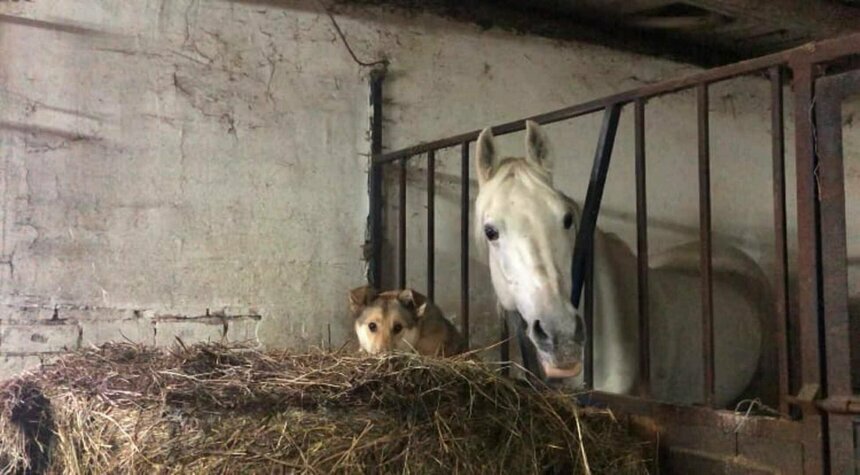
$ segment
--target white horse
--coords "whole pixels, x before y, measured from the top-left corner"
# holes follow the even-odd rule
[[[483,130],[477,142],[477,173],[480,190],[476,199],[476,238],[488,247],[491,276],[501,312],[518,337],[525,367],[540,376],[565,379],[581,385],[584,330],[581,319],[569,301],[571,289],[571,262],[580,210],[575,202],[553,187],[547,142],[537,123],[527,122],[525,158],[500,158],[490,128]],[[665,401],[691,403],[703,401],[703,378],[699,262],[698,245],[694,243],[652,257],[649,275],[652,396]],[[723,407],[737,399],[749,385],[764,360],[768,316],[767,282],[760,268],[739,249],[715,246],[713,250],[713,281],[715,361],[715,403]],[[593,359],[595,389],[622,394],[633,394],[638,382],[638,326],[636,257],[618,237],[595,230],[594,278]]]

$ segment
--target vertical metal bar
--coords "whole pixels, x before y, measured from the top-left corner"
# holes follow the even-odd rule
[[[609,106],[605,110],[591,175],[582,214],[578,228],[571,266],[572,287],[571,292],[571,304],[578,309],[584,292],[585,301],[583,316],[585,328],[584,383],[590,388],[593,383],[593,308],[593,243],[595,230],[613,148],[622,106],[616,103]]]
[[[462,144],[461,153],[461,198],[460,205],[461,223],[460,260],[461,264],[460,289],[460,307],[462,328],[462,332],[465,343],[468,347],[470,339],[469,304],[469,208],[470,201],[469,158],[469,141]]]
[[[828,398],[852,397],[853,393],[851,377],[851,327],[848,312],[848,298],[846,216],[843,146],[842,103],[847,96],[860,91],[860,70],[819,79],[816,85],[816,141],[818,157],[818,196],[820,205],[821,241],[821,296],[824,319],[824,338],[826,369],[826,394]],[[827,419],[829,446],[829,461],[831,473],[850,473],[860,469],[860,460],[855,467],[853,415],[829,413]]]
[[[650,343],[649,290],[648,279],[649,265],[647,227],[646,159],[645,140],[645,99],[636,99],[634,106],[636,195],[637,251],[638,303],[639,323],[639,377],[640,381],[639,392],[641,396],[646,397],[650,394]]]
[[[817,170],[817,159],[814,148],[814,134],[812,121],[813,91],[814,87],[812,65],[807,58],[799,57],[789,62],[793,73],[796,171],[797,192],[798,259],[797,264],[798,286],[798,316],[797,321],[800,351],[800,370],[799,374],[800,396],[813,397],[819,393],[822,382],[821,376],[820,335],[819,321],[820,287],[819,221],[816,180]],[[804,430],[804,473],[826,473],[823,442],[822,417],[814,408],[811,400],[802,406]]]
[[[432,301],[435,295],[435,151],[431,150],[427,156],[427,292],[428,298]]]
[[[586,256],[592,252],[593,238],[613,148],[622,106],[616,103],[609,106],[605,111],[591,173],[589,184],[577,233],[571,268],[572,283],[571,302],[575,308],[579,308],[583,285],[585,280]]]
[[[583,319],[585,327],[585,335],[583,379],[586,388],[591,390],[594,386],[593,341],[594,303],[594,252],[589,252],[586,257],[584,292],[584,306]]]
[[[497,303],[497,314],[501,322],[500,333],[500,340],[499,353],[500,361],[503,365],[503,374],[507,377],[510,373],[510,341],[508,341],[510,337],[510,331],[507,312],[502,308],[501,304]]]
[[[713,405],[714,399],[714,354],[713,319],[712,274],[711,211],[710,174],[708,91],[707,83],[700,83],[697,88],[698,118],[699,194],[700,228],[700,258],[702,313],[702,350],[704,377],[704,395],[705,403],[709,406]]]
[[[371,157],[371,164],[369,182],[369,227],[370,255],[365,257],[369,262],[367,279],[371,285],[381,289],[382,261],[383,223],[382,219],[383,209],[383,164],[374,164]],[[382,153],[383,82],[385,69],[376,69],[371,73],[370,92],[370,100],[372,109],[371,124],[371,156],[374,157]]]
[[[398,279],[398,288],[403,290],[406,286],[406,205],[407,207],[406,196],[407,161],[405,158],[400,160],[399,177],[399,204],[398,237],[398,258],[399,262]]]
[[[781,67],[775,66],[769,70],[771,85],[771,110],[774,217],[775,245],[774,268],[775,279],[774,304],[776,322],[776,346],[778,353],[778,369],[779,409],[782,414],[788,414],[789,376],[788,349],[789,345],[788,318],[788,271],[786,199],[785,190],[784,120],[783,82]]]

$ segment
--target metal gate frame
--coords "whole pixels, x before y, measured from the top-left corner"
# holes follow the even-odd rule
[[[588,193],[596,196],[595,218],[611,155],[618,110],[631,103],[634,108],[639,309],[641,393],[635,397],[593,392],[592,397],[623,413],[635,429],[660,438],[665,462],[670,471],[709,470],[778,471],[784,473],[850,473],[855,464],[852,419],[860,410],[860,400],[851,393],[848,329],[844,189],[839,106],[847,93],[860,89],[860,71],[831,75],[834,69],[860,69],[860,33],[828,40],[662,82],[493,127],[496,136],[524,130],[526,119],[546,124],[604,111],[604,120]],[[772,157],[776,262],[773,271],[777,283],[774,294],[780,418],[748,417],[712,408],[714,383],[710,168],[708,90],[711,84],[752,74],[765,74],[770,78],[772,109]],[[644,113],[648,99],[695,88],[697,92],[700,226],[700,253],[703,338],[704,406],[676,406],[649,399],[648,296],[648,257]],[[468,257],[469,253],[469,144],[478,138],[478,130],[386,153],[382,152],[382,73],[371,74],[371,104],[373,108],[371,131],[369,282],[381,287],[384,197],[383,166],[399,163],[397,259],[399,287],[406,283],[406,161],[422,155],[427,156],[427,293],[434,298],[434,245],[435,151],[461,147],[461,312],[464,337],[469,335]],[[788,312],[788,269],[784,145],[783,85],[785,76],[790,75],[794,99],[798,257],[798,313],[790,322]],[[592,310],[589,265],[585,291],[585,318],[589,329]],[[591,352],[586,348],[586,382],[590,382]]]

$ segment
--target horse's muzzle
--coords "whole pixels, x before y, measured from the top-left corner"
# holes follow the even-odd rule
[[[583,369],[582,358],[584,354],[584,350],[583,346],[576,342],[569,342],[564,346],[554,346],[553,351],[543,354],[541,360],[541,366],[546,377],[563,379],[576,377],[580,375]]]
[[[544,373],[547,378],[557,378],[561,379],[568,378],[572,378],[577,376],[581,373],[583,368],[582,363],[578,361],[570,365],[560,366],[553,365],[546,363],[542,363]]]

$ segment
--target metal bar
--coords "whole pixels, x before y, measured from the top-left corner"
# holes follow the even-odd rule
[[[697,88],[698,119],[699,193],[700,229],[700,260],[701,282],[702,316],[702,349],[704,384],[704,398],[707,405],[712,407],[714,400],[714,343],[713,320],[712,272],[711,211],[710,170],[708,84],[700,84]]]
[[[571,303],[575,308],[579,308],[584,286],[585,300],[583,317],[585,329],[584,382],[587,388],[593,387],[593,314],[594,310],[593,297],[593,240],[605,183],[609,167],[622,106],[614,103],[606,109],[592,167],[592,172],[578,228],[571,267],[572,284],[571,295]]]
[[[843,399],[848,398],[860,403],[860,398],[852,397],[850,327],[848,311],[848,294],[845,190],[843,152],[842,104],[846,96],[860,92],[860,70],[819,79],[816,85],[816,123],[818,163],[818,194],[820,210],[821,267],[822,277],[821,297],[824,316],[824,338],[826,369],[826,391],[828,398]],[[844,413],[828,415],[827,422],[830,453],[830,468],[832,473],[848,473],[855,468],[853,417]],[[854,404],[855,409],[860,409],[860,404]],[[845,411],[851,408],[850,403]]]
[[[460,307],[462,328],[462,332],[465,343],[468,347],[470,339],[469,290],[469,209],[470,200],[469,159],[469,141],[462,144],[461,153],[461,199],[460,203],[461,223],[461,231],[460,254],[461,270]]]
[[[586,256],[585,277],[584,293],[585,293],[583,317],[585,328],[585,336],[584,357],[583,380],[586,388],[590,389],[594,387],[593,341],[594,303],[594,252],[588,252]]]
[[[787,414],[789,409],[786,398],[789,394],[789,362],[788,351],[789,345],[788,318],[788,275],[787,228],[785,182],[784,125],[784,109],[782,71],[778,65],[770,70],[771,88],[771,99],[773,182],[775,246],[774,269],[775,278],[774,301],[776,324],[776,345],[778,353],[778,369],[779,409],[782,414]]]
[[[368,273],[367,277],[369,284],[377,288],[382,288],[381,277],[382,273],[383,209],[383,165],[374,164],[371,160],[369,183],[369,228],[370,254],[368,258]],[[375,69],[370,75],[370,100],[372,109],[371,124],[371,153],[375,156],[382,152],[383,91],[384,69]]]
[[[406,193],[407,163],[405,159],[400,160],[399,177],[399,208],[398,231],[398,288],[403,290],[406,286],[406,205],[407,207]]]
[[[841,37],[805,45],[792,49],[711,69],[676,79],[672,79],[641,87],[603,98],[510,122],[493,127],[493,135],[498,136],[525,130],[525,120],[533,120],[541,124],[552,123],[596,112],[613,104],[624,105],[638,98],[651,98],[672,93],[704,83],[713,83],[769,69],[774,66],[784,64],[799,54],[811,56],[818,63],[860,52],[860,32]],[[374,162],[385,163],[407,158],[433,150],[455,146],[464,142],[476,140],[481,130],[469,132],[374,156]]]
[[[829,397],[822,400],[816,401],[816,406],[821,410],[829,413],[838,414],[843,414],[860,415],[860,396],[842,396],[840,397]]]
[[[510,336],[510,329],[508,323],[507,311],[502,308],[501,304],[497,303],[497,313],[501,322],[500,333],[500,338],[499,353],[500,361],[503,365],[503,374],[507,377],[510,373],[510,344],[509,340]]]
[[[813,65],[803,56],[793,59],[790,66],[793,72],[796,172],[796,178],[798,238],[797,284],[798,314],[797,322],[800,351],[799,385],[803,394],[817,394],[821,385],[821,365],[819,333],[819,272],[820,267],[816,178],[817,159],[814,150],[814,134],[811,113],[813,102]],[[823,455],[822,419],[814,408],[807,405],[802,407],[805,439],[804,473],[826,473]]]
[[[646,396],[650,394],[650,341],[649,288],[648,281],[649,265],[647,229],[646,157],[645,140],[645,101],[640,99],[635,101],[634,114],[636,192],[637,256],[638,311],[639,320],[639,395]]]
[[[435,151],[430,150],[427,156],[427,295],[430,300],[434,300],[435,290]]]
[[[636,396],[616,394],[599,391],[592,391],[588,395],[592,401],[608,405],[613,410],[623,414],[633,414],[644,415],[649,422],[660,427],[666,423],[688,427],[713,427],[731,433],[733,437],[739,435],[765,438],[774,441],[798,443],[804,436],[801,423],[789,419],[764,417],[749,417],[744,414],[729,410],[718,410],[692,405],[679,405]],[[690,438],[687,432],[683,442],[709,444],[715,441],[697,440]]]
[[[592,171],[580,221],[577,231],[576,241],[572,263],[572,281],[571,302],[575,308],[579,308],[586,267],[586,256],[592,252],[593,238],[614,143],[622,105],[614,104],[608,107],[604,114],[600,135],[592,167]]]

